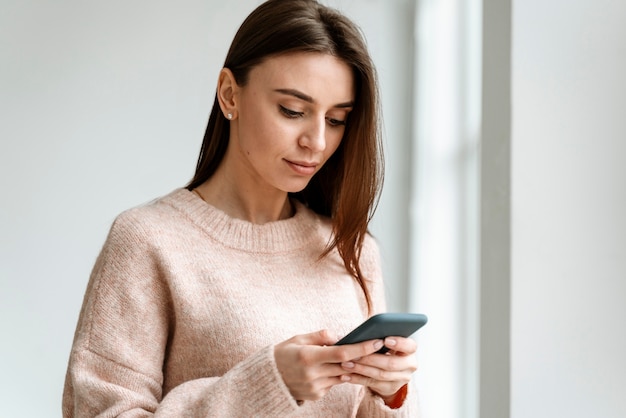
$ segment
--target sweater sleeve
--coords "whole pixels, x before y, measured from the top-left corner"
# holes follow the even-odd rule
[[[357,417],[362,418],[418,418],[421,416],[418,404],[418,399],[414,383],[409,383],[407,395],[401,408],[393,409],[386,406],[382,398],[365,389],[365,395],[359,407]]]
[[[298,407],[283,382],[276,367],[272,347],[265,347],[245,359],[221,376],[201,378],[185,382],[163,395],[163,366],[172,322],[171,301],[168,287],[160,271],[158,251],[151,246],[144,230],[128,215],[121,215],[114,223],[94,267],[85,296],[70,357],[63,396],[63,417],[184,417],[188,416],[217,417],[266,417],[287,416]]]

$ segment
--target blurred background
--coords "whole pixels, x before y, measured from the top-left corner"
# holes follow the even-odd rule
[[[384,192],[371,229],[381,245],[390,310],[428,313],[431,323],[418,333],[420,369],[416,376],[426,418],[527,418],[582,417],[622,418],[626,416],[626,327],[626,141],[626,2],[606,0],[328,0],[323,2],[342,10],[362,27],[377,65],[382,90],[387,169]],[[61,394],[70,347],[89,273],[115,215],[184,185],[192,176],[213,97],[216,79],[232,37],[242,20],[260,1],[146,1],[0,0],[0,366],[0,417],[60,417]]]

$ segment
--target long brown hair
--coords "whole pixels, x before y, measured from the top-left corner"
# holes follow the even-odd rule
[[[250,69],[269,57],[290,52],[318,52],[333,55],[344,61],[353,69],[355,85],[355,105],[347,120],[344,136],[339,147],[318,173],[311,180],[304,190],[290,195],[320,214],[331,218],[333,238],[321,256],[322,258],[336,247],[348,272],[354,276],[364,292],[367,304],[371,309],[371,299],[359,263],[363,241],[379,198],[383,177],[383,161],[379,117],[379,95],[375,69],[363,37],[358,27],[342,14],[313,0],[269,0],[262,4],[247,17],[236,34],[223,65],[232,71],[238,85],[246,85]],[[229,140],[230,126],[220,110],[216,95],[193,179],[186,187],[190,190],[199,186],[212,176],[224,157]]]

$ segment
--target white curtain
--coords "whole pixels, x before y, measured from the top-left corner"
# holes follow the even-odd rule
[[[409,310],[425,312],[430,316],[430,323],[420,335],[420,371],[417,377],[425,416],[441,418],[472,418],[478,416],[478,222],[478,151],[480,132],[480,25],[480,0],[420,0],[416,9],[415,22],[416,67],[413,165],[411,188],[411,220]]]

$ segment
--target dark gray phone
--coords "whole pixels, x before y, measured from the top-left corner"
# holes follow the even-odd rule
[[[374,339],[383,339],[389,336],[409,337],[419,329],[426,324],[428,320],[426,315],[417,313],[383,313],[372,316],[340,340],[334,345],[340,345],[351,344]],[[377,353],[385,353],[390,350],[383,346]]]

